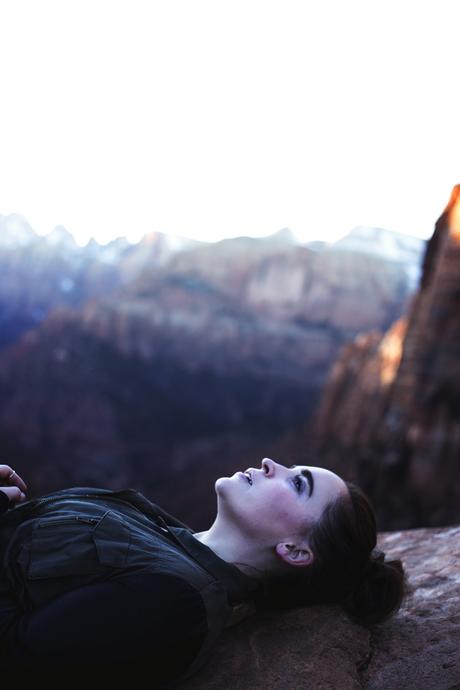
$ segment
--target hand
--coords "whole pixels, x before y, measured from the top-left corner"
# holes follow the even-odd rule
[[[21,477],[8,465],[0,464],[0,492],[3,492],[11,503],[18,502],[23,502],[26,498],[25,491],[27,490],[27,486]]]

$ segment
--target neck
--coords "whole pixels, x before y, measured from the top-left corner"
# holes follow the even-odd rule
[[[255,543],[246,535],[242,535],[238,528],[216,517],[215,521],[209,529],[198,533],[194,533],[194,537],[213,551],[222,559],[234,565],[243,572],[252,577],[261,579],[269,566],[270,558],[269,550]]]

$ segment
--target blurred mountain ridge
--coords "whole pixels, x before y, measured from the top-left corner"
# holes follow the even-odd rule
[[[407,310],[414,290],[408,272],[418,271],[423,252],[395,260],[371,251],[334,249],[334,245],[301,245],[287,228],[264,238],[237,237],[213,243],[179,242],[161,233],[150,233],[135,245],[121,237],[104,246],[92,241],[82,248],[73,243],[65,229],[57,227],[50,238],[36,236],[21,219],[0,220],[0,321],[0,450],[23,471],[38,492],[71,484],[132,485],[133,479],[158,502],[162,501],[191,524],[205,526],[214,507],[213,478],[257,463],[287,431],[303,427],[313,410],[328,371],[343,344],[364,330],[385,329]],[[21,227],[16,246],[9,230]],[[193,467],[193,483],[186,485],[185,478]],[[179,488],[171,500],[172,482]]]

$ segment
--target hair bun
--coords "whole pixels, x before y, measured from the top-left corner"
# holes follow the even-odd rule
[[[364,569],[355,582],[355,586],[344,602],[344,606],[348,613],[359,622],[369,624],[381,622],[399,609],[406,592],[406,582],[405,573],[400,559],[385,561],[385,553],[375,548],[371,553]]]

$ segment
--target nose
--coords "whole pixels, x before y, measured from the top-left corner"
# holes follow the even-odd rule
[[[276,463],[272,460],[269,458],[264,458],[262,461],[262,469],[267,476],[273,476],[275,472],[275,467]]]

